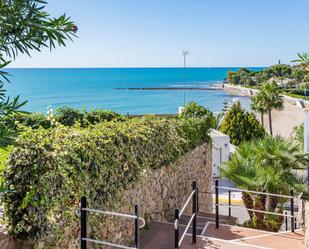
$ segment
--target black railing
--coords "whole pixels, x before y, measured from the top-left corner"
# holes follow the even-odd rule
[[[215,219],[216,229],[219,229],[219,207],[222,206],[227,206],[228,208],[228,214],[230,218],[231,216],[232,208],[235,209],[241,209],[253,212],[257,212],[261,213],[274,215],[281,216],[285,217],[285,223],[286,229],[287,231],[288,223],[288,217],[290,217],[291,229],[292,233],[293,232],[295,231],[296,223],[296,219],[294,213],[294,194],[293,190],[290,191],[290,195],[285,195],[270,193],[255,191],[250,190],[246,190],[235,188],[220,186],[219,187],[218,180],[217,181],[216,179],[214,189],[215,187]],[[236,206],[231,204],[231,191],[243,192],[271,196],[285,198],[290,200],[290,215],[288,215],[286,211],[285,214],[276,212],[272,212],[254,209],[243,207]],[[228,204],[220,204],[219,201],[219,189],[229,190],[228,191]]]
[[[93,209],[87,208],[87,201],[86,197],[82,197],[80,203],[80,224],[81,228],[80,237],[80,248],[83,249],[87,249],[87,242],[113,247],[127,249],[138,249],[140,248],[139,241],[139,229],[145,226],[145,219],[139,217],[139,214],[138,205],[135,205],[134,210],[134,215],[125,214],[121,213],[111,212],[98,209]],[[89,212],[96,213],[121,217],[125,218],[134,219],[134,226],[135,230],[134,235],[134,247],[111,243],[110,242],[92,239],[87,237],[87,213]],[[142,220],[144,224],[140,227],[139,228],[139,223],[138,225],[139,220]]]
[[[177,209],[175,209],[175,217],[174,228],[175,232],[174,247],[175,249],[179,249],[179,248],[185,237],[187,232],[191,225],[192,223],[192,244],[196,244],[197,226],[197,220],[196,222],[197,214],[197,188],[195,180],[192,184],[192,191],[186,202],[182,208],[181,210]],[[181,238],[179,238],[179,221],[181,217],[189,203],[192,198],[192,214],[188,223]]]

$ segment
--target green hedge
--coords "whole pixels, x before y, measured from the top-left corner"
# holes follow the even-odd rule
[[[56,241],[63,235],[63,226],[67,226],[77,219],[74,213],[80,197],[84,195],[89,196],[90,206],[106,206],[111,201],[115,203],[120,193],[133,183],[137,181],[144,170],[158,168],[169,164],[201,143],[209,141],[209,129],[204,121],[199,119],[163,119],[152,117],[144,117],[144,118],[125,120],[121,122],[114,121],[101,123],[87,128],[82,128],[59,126],[53,129],[39,129],[35,131],[30,129],[23,134],[18,141],[16,147],[10,155],[5,173],[5,187],[9,190],[1,197],[4,203],[6,220],[11,235],[16,238],[23,239],[37,238],[47,234]]]

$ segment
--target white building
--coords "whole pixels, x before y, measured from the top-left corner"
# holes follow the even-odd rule
[[[220,175],[220,171],[219,166],[220,168],[221,163],[225,162],[229,160],[230,150],[230,139],[228,135],[222,133],[217,130],[211,129],[210,136],[212,140],[212,157],[213,173],[213,177],[219,177]]]

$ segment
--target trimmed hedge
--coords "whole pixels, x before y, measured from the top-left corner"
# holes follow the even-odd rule
[[[209,128],[202,119],[163,119],[152,117],[145,117],[136,119],[125,120],[121,122],[113,121],[101,123],[90,127],[84,128],[57,126],[53,129],[39,129],[34,132],[31,128],[23,134],[17,142],[17,146],[10,155],[4,175],[5,187],[9,190],[2,197],[5,209],[6,222],[9,226],[9,231],[12,236],[19,239],[32,239],[39,238],[47,234],[49,238],[56,243],[63,234],[63,229],[77,220],[75,210],[82,195],[89,196],[90,206],[107,206],[115,203],[122,191],[138,180],[143,171],[149,169],[155,169],[169,164],[198,145],[209,141]]]

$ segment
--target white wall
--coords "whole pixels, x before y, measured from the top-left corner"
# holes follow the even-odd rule
[[[230,137],[218,131],[214,130],[212,130],[210,134],[210,135],[212,139],[212,159],[213,173],[213,177],[218,177],[220,176],[220,172],[219,168],[221,164],[221,163],[225,162],[229,160],[230,148]]]

